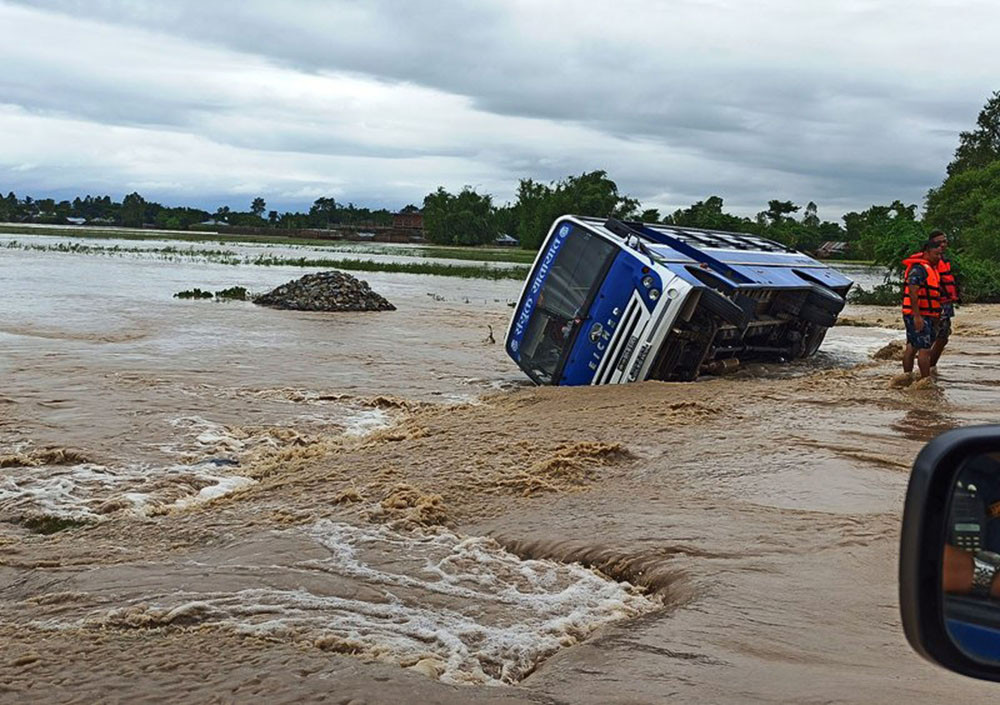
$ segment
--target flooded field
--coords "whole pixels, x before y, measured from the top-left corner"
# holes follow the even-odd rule
[[[276,311],[241,302],[195,302],[171,298],[181,289],[241,286],[261,292],[311,271],[296,267],[257,267],[132,255],[115,257],[0,248],[0,636],[0,702],[286,702],[381,703],[942,702],[959,685],[972,698],[990,691],[922,662],[906,645],[898,622],[895,579],[899,516],[909,465],[922,442],[948,427],[994,420],[1000,396],[1000,311],[985,306],[962,309],[936,386],[891,390],[898,363],[872,360],[872,353],[901,335],[894,310],[858,307],[847,314],[862,325],[832,329],[818,357],[797,365],[756,367],[691,384],[646,383],[615,388],[560,389],[528,387],[499,344],[520,282],[374,273],[361,275],[399,310],[356,315]]]
[[[442,248],[394,243],[331,240],[323,244],[285,244],[261,242],[236,242],[225,240],[182,241],[165,239],[145,238],[140,240],[89,236],[82,238],[61,235],[7,234],[0,233],[0,248],[44,252],[102,255],[108,257],[140,258],[178,262],[208,262],[233,265],[248,264],[280,265],[281,261],[312,260],[364,260],[377,263],[413,264],[433,261],[440,265],[460,266],[474,264],[488,268],[506,269],[531,263],[520,250],[494,248],[483,250],[482,259],[470,258],[477,253],[471,248]]]

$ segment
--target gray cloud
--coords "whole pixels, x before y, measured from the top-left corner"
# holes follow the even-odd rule
[[[715,193],[742,212],[753,212],[773,197],[818,201],[828,218],[850,209],[900,198],[916,203],[939,179],[958,138],[992,89],[1000,61],[991,44],[1000,15],[989,3],[850,2],[823,10],[780,0],[747,5],[711,0],[678,2],[555,3],[521,6],[508,3],[306,2],[153,2],[42,0],[23,8],[0,4],[0,13],[32,23],[79,60],[47,58],[51,46],[17,35],[0,52],[21,69],[0,79],[0,101],[48,116],[191,135],[217,145],[234,170],[300,167],[303,175],[244,178],[193,174],[208,188],[240,192],[249,182],[288,192],[337,186],[359,202],[367,197],[416,200],[439,183],[455,188],[469,182],[509,198],[520,176],[545,179],[606,167],[624,190],[666,210]],[[121,165],[123,177],[155,182],[149,165]]]

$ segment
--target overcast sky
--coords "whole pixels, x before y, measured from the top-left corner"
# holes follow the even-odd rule
[[[1000,88],[1000,5],[993,1],[849,0],[824,5],[790,0],[751,2],[717,0],[572,2],[521,0],[432,1],[111,0],[0,1],[0,189],[38,197],[137,191],[163,203],[247,209],[253,196],[263,195],[271,208],[296,209],[323,195],[374,207],[400,208],[441,185],[453,191],[467,184],[504,202],[513,198],[519,177],[547,180],[605,168],[623,191],[665,212],[717,193],[735,213],[754,214],[772,198],[817,202],[824,219],[898,198],[920,204],[927,189],[940,183],[961,131],[969,128],[992,91]]]

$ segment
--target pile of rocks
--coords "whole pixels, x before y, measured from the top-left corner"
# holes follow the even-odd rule
[[[346,273],[334,270],[305,276],[280,286],[269,292],[255,297],[253,303],[281,309],[312,311],[373,311],[396,310],[394,306],[379,294],[371,290],[367,282],[356,278]]]

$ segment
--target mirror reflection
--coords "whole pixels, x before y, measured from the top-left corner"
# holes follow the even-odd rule
[[[977,456],[966,462],[958,472],[949,503],[948,535],[944,547],[942,585],[945,595],[944,604],[946,627],[954,643],[970,657],[985,663],[1000,663],[1000,453]]]

